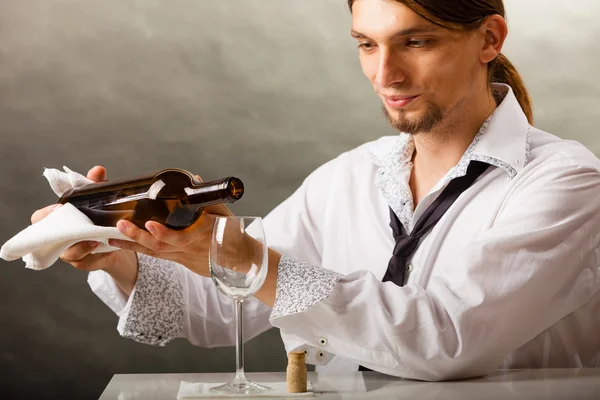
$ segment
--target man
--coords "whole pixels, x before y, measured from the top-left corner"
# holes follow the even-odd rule
[[[351,0],[352,36],[357,39],[362,69],[382,101],[384,113],[401,135],[383,138],[343,154],[314,171],[294,194],[264,218],[269,247],[269,274],[262,289],[246,303],[246,327],[251,337],[275,325],[281,330],[287,351],[305,349],[309,360],[324,371],[356,371],[360,365],[386,374],[425,380],[453,379],[487,374],[498,368],[591,367],[600,363],[600,232],[600,161],[580,144],[562,140],[531,126],[531,107],[522,80],[501,52],[507,33],[502,0]],[[118,227],[135,242],[110,241],[124,250],[104,255],[91,255],[89,242],[73,246],[61,257],[79,269],[93,270],[88,280],[94,292],[120,316],[120,334],[148,344],[163,344],[180,335],[201,346],[231,345],[234,339],[227,324],[233,317],[229,299],[222,299],[208,277],[209,221],[204,219],[184,232],[171,231],[157,223],[147,223],[149,233],[121,220]],[[106,171],[95,167],[88,177],[101,181]],[[223,205],[208,211],[219,214],[230,213]],[[34,222],[47,214],[46,208],[33,215]]]

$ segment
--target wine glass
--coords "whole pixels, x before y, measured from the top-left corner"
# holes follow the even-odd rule
[[[250,381],[244,375],[243,311],[243,300],[257,292],[264,283],[268,269],[268,252],[261,217],[225,216],[215,216],[209,258],[210,273],[213,281],[219,290],[235,301],[236,353],[236,377],[229,382],[223,385],[211,388],[213,392],[233,394],[246,394],[263,393],[273,389]]]

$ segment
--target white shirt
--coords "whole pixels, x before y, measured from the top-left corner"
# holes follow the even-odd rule
[[[487,374],[499,368],[596,367],[600,361],[600,160],[577,142],[563,140],[530,126],[511,90],[507,87],[507,95],[460,160],[414,209],[409,184],[413,146],[410,135],[385,137],[343,154],[312,172],[299,189],[264,219],[268,245],[285,256],[279,266],[276,303],[272,311],[255,299],[248,299],[245,311],[250,337],[273,326],[280,327],[287,351],[306,348],[309,362],[319,365],[319,371],[356,371],[359,364],[387,374],[425,380],[450,379]],[[219,294],[210,280],[196,275],[176,264],[140,256],[140,270],[133,294],[127,301],[103,271],[91,273],[89,280],[94,291],[120,315],[120,334],[146,343],[163,344],[177,335],[188,338],[192,343],[204,346],[234,344],[234,334],[227,323],[234,319],[230,300]],[[420,216],[453,178],[464,175],[470,160],[485,161],[493,166],[462,194],[420,244],[409,265],[407,283],[403,288],[382,280],[394,246],[388,213],[391,206],[409,233]]]

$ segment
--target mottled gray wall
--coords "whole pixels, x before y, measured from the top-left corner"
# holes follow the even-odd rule
[[[248,186],[244,200],[234,206],[234,212],[263,215],[290,194],[308,173],[327,160],[359,144],[393,132],[381,121],[378,102],[360,71],[353,41],[349,38],[350,18],[343,0],[137,0],[0,0],[0,243],[27,226],[32,211],[56,200],[41,174],[43,167],[68,167],[83,172],[97,163],[106,166],[113,177],[169,166],[183,167],[210,179],[230,175],[240,176]],[[0,394],[20,390],[24,397],[96,398],[114,373],[234,371],[234,349],[200,349],[180,339],[164,348],[152,348],[118,337],[115,316],[87,288],[86,275],[62,263],[42,272],[24,270],[22,262],[0,262]],[[506,0],[511,31],[505,52],[523,73],[534,100],[538,126],[564,137],[577,139],[600,155],[599,123],[600,81],[597,77],[600,4],[594,0],[555,1],[541,0]],[[277,331],[271,331],[247,344],[247,370],[252,371],[284,370],[286,357]]]

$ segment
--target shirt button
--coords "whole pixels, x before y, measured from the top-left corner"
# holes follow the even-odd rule
[[[413,268],[413,265],[410,263],[409,263],[406,268],[407,273],[408,272],[412,272]]]
[[[320,351],[317,354],[317,359],[319,360],[323,360],[324,356],[324,352]]]
[[[326,346],[327,342],[326,338],[322,337],[320,337],[319,340],[320,345],[324,346],[325,344]]]

